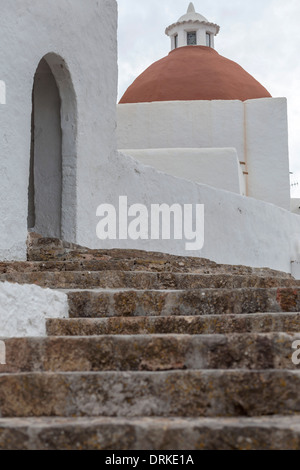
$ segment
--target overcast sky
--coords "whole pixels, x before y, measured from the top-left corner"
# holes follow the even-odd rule
[[[194,5],[197,12],[202,14],[210,21],[221,25],[221,30],[215,41],[215,48],[222,55],[237,62],[266,87],[273,97],[287,97],[288,103],[290,158],[290,168],[293,173],[292,182],[299,182],[299,186],[292,190],[292,195],[300,197],[300,35],[300,0],[252,0],[248,3],[244,0],[195,0]],[[170,40],[164,33],[166,27],[175,22],[186,12],[190,0],[118,0],[119,12],[119,99],[136,77],[155,61],[167,55],[170,50]]]

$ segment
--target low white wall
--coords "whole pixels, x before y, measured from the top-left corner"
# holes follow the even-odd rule
[[[48,289],[44,289],[34,285],[21,285],[4,282],[0,284],[0,337],[4,338],[31,336],[29,337],[40,336],[46,336],[46,318],[68,318],[68,300],[66,294],[56,291]]]
[[[98,195],[99,205],[104,203],[113,204],[118,208],[119,196],[127,196],[129,205],[140,203],[150,208],[151,204],[205,204],[205,242],[204,247],[200,252],[185,251],[185,240],[112,240],[100,241],[96,235],[96,226],[99,221],[95,211],[95,224],[93,228],[89,226],[93,240],[90,246],[97,248],[132,248],[163,252],[186,256],[198,256],[210,259],[219,263],[242,265],[257,267],[267,267],[291,273],[291,260],[299,258],[298,242],[300,238],[300,217],[274,205],[207,186],[194,183],[162,173],[150,167],[145,166],[127,155],[115,153],[112,157],[108,165],[103,165],[102,170],[105,177],[102,184],[102,190]]]
[[[243,172],[237,154],[236,149],[231,148],[217,149],[129,149],[120,151],[131,156],[145,165],[149,165],[165,173],[191,181],[198,183],[205,184],[222,189],[240,194],[245,195],[245,186]]]

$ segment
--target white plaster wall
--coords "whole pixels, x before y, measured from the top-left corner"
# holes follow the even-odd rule
[[[218,100],[214,101],[181,101],[127,104],[118,104],[117,111],[118,126],[117,131],[119,149],[164,148],[218,148],[231,147],[236,148],[240,161],[245,162],[244,148],[245,144],[244,113],[244,104],[240,101],[229,101]]]
[[[205,242],[203,250],[195,252],[185,250],[185,241],[147,240],[134,241],[128,240],[113,240],[99,241],[96,236],[96,225],[100,219],[95,216],[94,221],[94,234],[93,247],[111,248],[115,247],[128,248],[136,248],[154,251],[158,251],[186,256],[201,256],[215,261],[219,263],[245,265],[256,267],[267,267],[291,273],[291,260],[299,258],[300,222],[300,217],[277,206],[229,192],[191,182],[168,175],[146,166],[126,155],[116,153],[107,166],[103,166],[103,171],[106,176],[102,183],[102,189],[98,196],[99,204],[104,203],[114,204],[117,208],[119,195],[128,195],[128,205],[138,203],[145,204],[149,209],[151,204],[173,203],[186,204],[196,203],[205,205]]]
[[[103,176],[102,165],[107,162],[115,148],[115,105],[117,97],[117,5],[115,0],[9,0],[0,0],[0,50],[1,78],[6,84],[6,105],[0,105],[0,259],[26,259],[27,220],[31,117],[32,105],[31,98],[34,74],[41,59],[48,53],[55,53],[63,59],[63,63],[55,62],[50,65],[60,89],[60,93],[69,97],[62,110],[62,124],[63,134],[75,135],[74,142],[63,142],[64,166],[64,190],[62,211],[64,222],[63,236],[71,241],[91,244],[93,240],[91,233],[94,222],[94,209],[97,204]],[[71,75],[71,84],[66,80],[67,72]],[[71,95],[75,97],[74,103],[70,103]]]
[[[46,336],[46,318],[68,318],[68,302],[67,295],[63,293],[49,289],[45,289],[32,285],[26,285],[12,284],[5,282],[0,284],[0,337],[4,338],[31,336]]]
[[[277,205],[290,211],[290,191],[289,168],[288,132],[287,117],[287,102],[285,98],[250,100],[245,103],[246,146],[248,173],[248,195]]]
[[[131,156],[145,165],[149,165],[165,173],[191,181],[208,185],[240,194],[245,195],[245,187],[243,173],[237,154],[236,149],[230,148],[222,149],[129,149],[120,151]]]

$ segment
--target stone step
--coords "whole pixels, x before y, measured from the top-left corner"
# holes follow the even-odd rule
[[[124,316],[179,316],[184,315],[191,316],[196,315],[231,314],[266,312],[300,312],[300,289],[280,288],[263,289],[259,288],[225,289],[217,289],[177,290],[100,290],[68,291],[70,311],[70,317],[93,318]]]
[[[96,258],[80,259],[61,261],[56,259],[48,261],[8,262],[0,262],[0,274],[4,274],[40,272],[63,272],[67,271],[74,272],[122,271],[129,272],[141,271],[148,272],[206,274],[229,274],[245,276],[252,276],[261,277],[269,279],[275,279],[279,282],[284,280],[287,285],[297,285],[300,283],[294,280],[290,275],[283,273],[270,270],[258,269],[241,266],[221,265],[205,260],[198,259],[192,263],[186,263],[186,259],[183,261],[171,261],[156,259],[139,258],[123,259],[117,259],[106,254]]]
[[[49,336],[87,336],[110,335],[142,335],[165,334],[208,335],[243,333],[264,333],[281,332],[300,333],[300,313],[258,313],[256,314],[238,314],[193,316],[131,317],[91,318],[47,319],[47,331]]]
[[[300,416],[264,416],[256,418],[160,418],[153,417],[129,418],[84,417],[80,418],[0,418],[0,450],[6,450],[132,450],[153,450],[168,451],[197,450],[300,450]]]
[[[22,262],[0,262],[0,274],[23,272],[42,272],[51,271],[55,272],[74,271],[123,271],[127,272],[135,271],[158,272],[183,272],[190,273],[197,272],[205,274],[224,273],[230,273],[230,268],[232,268],[234,274],[239,274],[246,275],[244,268],[235,267],[223,268],[217,266],[200,266],[194,269],[189,267],[181,266],[182,263],[170,263],[157,260],[130,259],[126,260],[113,259],[105,255],[101,258],[95,259],[70,260],[62,261],[53,260],[44,262],[40,261]],[[278,276],[278,279],[284,279],[287,281],[292,281],[292,278]],[[276,277],[269,274],[269,277]],[[251,271],[250,275],[254,274]]]
[[[281,414],[285,415],[300,413],[300,372],[276,370],[272,371],[250,371],[242,369],[234,371],[213,370],[201,371],[135,372],[96,372],[0,374],[0,417],[27,417],[56,416],[72,417],[79,416],[153,417],[218,417],[257,416]]]
[[[172,289],[177,290],[184,289],[223,288],[231,289],[244,288],[291,288],[297,290],[297,285],[300,289],[300,282],[294,280],[268,277],[226,274],[207,274],[173,273],[139,272],[119,271],[47,271],[43,272],[9,272],[0,275],[0,281],[16,282],[22,284],[34,284],[47,288],[74,289],[78,288],[83,289],[97,288],[106,289],[132,289],[143,290],[147,289],[156,290],[161,290]]]
[[[292,357],[294,350],[292,346],[295,341],[300,339],[300,333],[292,335],[281,333],[269,334],[193,335],[153,335],[123,336],[61,337],[21,339],[11,339],[5,340],[7,353],[6,366],[0,366],[0,373],[9,372],[14,373],[34,371],[60,372],[119,371],[154,371],[173,370],[238,369],[242,368],[251,370],[281,369],[298,370],[299,366],[293,364]]]
[[[185,257],[155,252],[149,252],[138,250],[119,249],[103,250],[93,250],[56,239],[49,238],[33,237],[30,234],[30,239],[28,243],[28,260],[45,262],[50,261],[59,262],[70,261],[97,262],[98,260],[115,261],[133,262],[138,265],[147,266],[152,264],[160,270],[168,271],[174,267],[183,272],[193,271],[198,269],[203,270],[203,268],[216,269],[220,269],[229,272],[241,274],[253,274],[271,277],[291,278],[290,274],[285,273],[266,268],[254,268],[242,266],[222,265],[204,258]]]

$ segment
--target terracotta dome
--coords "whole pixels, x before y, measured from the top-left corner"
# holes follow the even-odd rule
[[[120,101],[121,104],[159,101],[196,100],[244,100],[271,97],[268,91],[255,79],[236,63],[218,54],[213,48],[202,46],[186,46],[171,51],[168,56],[154,63],[139,76],[127,90]]]

